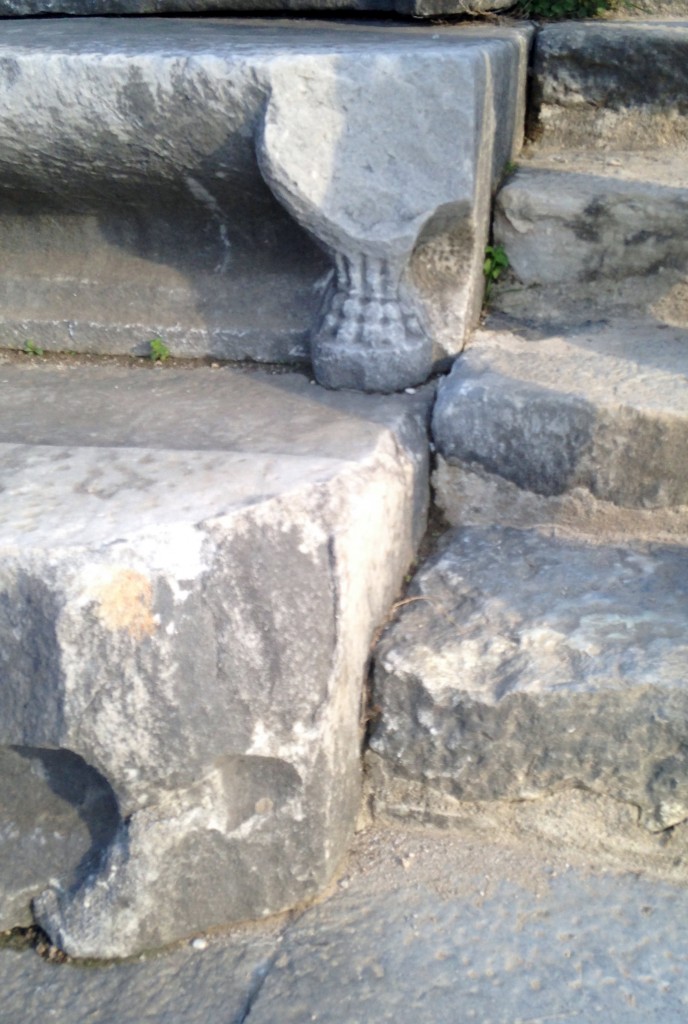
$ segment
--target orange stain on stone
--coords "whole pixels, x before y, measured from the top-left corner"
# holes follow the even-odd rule
[[[116,570],[108,581],[100,583],[94,595],[99,605],[99,617],[104,625],[111,631],[125,631],[139,641],[155,632],[156,624],[152,609],[152,588],[151,581],[141,573],[128,569]]]

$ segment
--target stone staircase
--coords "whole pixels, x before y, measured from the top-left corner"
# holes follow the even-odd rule
[[[7,355],[2,362],[0,536],[0,743],[3,775],[13,781],[2,804],[0,928],[37,923],[72,956],[123,957],[218,925],[280,913],[322,892],[349,846],[360,803],[364,684],[372,639],[388,614],[423,536],[429,494],[427,424],[434,387],[387,398],[326,390],[316,383],[385,393],[418,385],[459,350],[479,314],[493,188],[522,142],[529,29],[349,25],[252,19],[83,19],[4,22],[0,53],[1,322],[6,345],[40,356]],[[149,355],[188,360],[154,370]],[[40,846],[43,854],[20,860],[16,850]],[[250,370],[225,365],[245,358]]]
[[[685,678],[688,667],[687,429],[688,285],[686,139],[688,22],[554,26],[539,30],[533,64],[538,136],[521,154],[529,28],[372,25],[90,18],[6,23],[2,43],[0,317],[8,349],[0,357],[0,773],[11,782],[0,795],[0,929],[37,923],[73,957],[122,957],[233,921],[268,916],[312,898],[327,885],[350,842],[360,804],[362,740],[368,717],[367,786],[375,814],[459,824],[471,808],[544,803],[549,795],[586,792],[632,812],[632,827],[672,858],[688,811]],[[491,195],[507,169],[496,205],[493,243],[505,247],[512,268],[494,292],[488,320],[476,331]],[[433,510],[452,526],[396,602],[427,527],[429,450],[435,451]],[[139,365],[152,336],[159,336],[179,362]],[[371,643],[394,612],[374,654],[371,706],[362,708]],[[660,66],[664,86],[639,98],[631,85]],[[470,339],[447,377],[425,385],[431,371],[444,369]],[[619,56],[631,49],[636,63],[629,83]],[[51,357],[12,353],[30,341]]]
[[[607,803],[607,831],[624,803],[642,828],[658,834],[674,858],[688,807],[685,684],[688,668],[688,483],[686,449],[688,419],[688,21],[558,24],[540,29],[534,50],[532,138],[497,196],[493,240],[507,252],[511,270],[494,290],[489,317],[439,386],[431,430],[437,454],[435,501],[455,528],[444,537],[435,556],[420,569],[397,619],[381,641],[375,659],[374,700],[380,711],[368,754],[373,804],[378,812],[442,823],[462,822],[488,801],[531,801],[565,791],[581,791]],[[584,825],[566,840],[596,846]],[[645,842],[647,864],[661,852],[656,841]]]

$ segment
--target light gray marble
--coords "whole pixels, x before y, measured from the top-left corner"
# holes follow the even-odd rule
[[[4,342],[20,348],[29,340],[46,349],[144,354],[151,337],[159,336],[175,355],[313,363],[316,376],[324,385],[390,392],[425,381],[435,363],[460,350],[483,304],[482,264],[493,189],[522,139],[529,28],[438,27],[432,32],[414,26],[215,19],[58,19],[4,23],[0,47],[0,185],[6,200],[0,218],[0,320]]]

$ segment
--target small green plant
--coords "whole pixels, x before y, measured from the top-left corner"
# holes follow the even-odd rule
[[[483,270],[486,279],[485,294],[485,302],[489,301],[493,287],[502,274],[509,266],[509,260],[504,248],[500,245],[488,245],[486,248]]]
[[[161,338],[157,337],[152,339],[148,342],[149,347],[150,357],[153,362],[163,362],[169,358],[171,354],[169,349]]]
[[[40,347],[31,339],[27,339],[24,344],[23,352],[28,355],[41,357],[44,356],[44,349]]]

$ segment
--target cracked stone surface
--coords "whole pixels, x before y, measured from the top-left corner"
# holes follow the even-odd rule
[[[590,858],[575,851],[558,852],[536,840],[510,841],[507,829],[489,838],[469,829],[464,834],[385,827],[360,834],[346,870],[330,898],[291,921],[205,938],[205,948],[180,947],[162,956],[124,963],[83,967],[45,963],[32,952],[0,949],[1,1022],[68,1020],[74,1024],[195,1024],[211,1020],[231,1024],[360,1024],[361,1020],[394,1021],[398,1024],[455,1024],[459,1006],[462,1020],[496,1024],[567,1020],[584,1024],[601,1017],[613,1024],[683,1024],[688,1006],[686,918],[688,897],[684,884],[590,866]]]
[[[427,394],[387,399],[325,393],[302,377],[233,371],[29,366],[0,364],[0,678],[0,745],[77,755],[105,786],[118,810],[115,833],[68,865],[54,860],[48,843],[42,873],[20,886],[21,924],[31,894],[41,926],[66,950],[84,956],[125,956],[228,921],[266,916],[310,898],[327,882],[348,845],[359,802],[361,697],[370,640],[394,599],[423,530],[427,493]],[[14,762],[7,782],[28,785]]]
[[[437,554],[421,568],[397,617],[376,648],[372,699],[381,711],[369,745],[381,760],[380,803],[385,806],[384,776],[409,780],[458,800],[531,800],[559,789],[580,787],[635,806],[648,830],[662,830],[688,818],[688,770],[686,737],[688,648],[685,633],[688,616],[688,550],[683,546],[629,544],[619,547],[551,536],[549,531],[470,527],[450,531]]]

